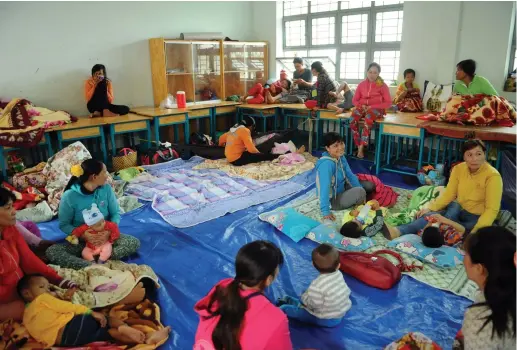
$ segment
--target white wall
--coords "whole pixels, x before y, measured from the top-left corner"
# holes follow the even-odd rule
[[[181,32],[221,32],[232,39],[253,40],[251,2],[183,2],[0,2],[0,32],[2,36],[2,48],[0,52],[0,97],[24,97],[38,105],[53,109],[63,109],[80,116],[87,114],[83,94],[83,84],[94,64],[101,63],[106,65],[109,77],[114,81],[115,103],[132,105],[153,105],[148,39],[154,37],[178,38]]]
[[[277,37],[281,38],[281,20],[282,12],[277,11],[278,5],[279,3],[281,7],[281,2],[269,1],[251,1],[252,11],[252,40],[257,41],[268,41],[269,58],[268,60],[269,78],[273,78],[277,77],[276,66],[276,60],[278,49],[281,49],[282,41],[276,39]],[[280,30],[280,34],[276,33]]]
[[[509,48],[511,41],[510,30],[515,12],[515,2],[417,2],[409,1],[404,3],[404,17],[400,64],[400,81],[404,69],[411,68],[416,69],[418,82],[422,87],[424,80],[430,80],[437,83],[446,84],[453,83],[456,63],[464,59],[471,58],[477,62],[477,73],[489,79],[497,90],[510,100],[515,101],[515,94],[502,92],[508,65]]]

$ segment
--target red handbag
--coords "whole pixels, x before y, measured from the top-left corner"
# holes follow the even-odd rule
[[[372,254],[359,252],[340,252],[340,270],[345,273],[361,281],[370,286],[381,289],[391,289],[401,278],[401,272],[410,271],[423,267],[413,265],[409,266],[404,263],[401,256],[396,252],[389,250],[379,250]],[[387,254],[396,258],[399,263],[395,265],[379,254]]]

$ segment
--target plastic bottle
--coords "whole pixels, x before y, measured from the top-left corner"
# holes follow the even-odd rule
[[[177,107],[180,108],[186,108],[186,96],[184,91],[178,91],[176,97],[177,103]]]

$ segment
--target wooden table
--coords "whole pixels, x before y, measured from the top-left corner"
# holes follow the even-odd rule
[[[267,119],[273,117],[274,119],[274,125],[273,129],[276,129],[277,125],[277,113],[278,115],[277,106],[279,105],[263,104],[242,104],[237,106],[238,112],[239,114],[238,118],[242,121],[242,117],[246,115],[252,117],[261,118],[263,122],[263,132],[267,132]]]
[[[48,129],[47,132],[57,132],[58,146],[60,151],[63,147],[63,142],[71,142],[91,138],[101,138],[101,148],[103,155],[105,164],[107,164],[107,153],[104,126],[110,125],[111,146],[114,152],[116,148],[115,141],[115,135],[145,131],[147,135],[147,140],[150,144],[151,135],[150,122],[150,118],[130,113],[127,115],[112,117],[100,117],[96,118],[80,117],[77,122],[72,123]]]
[[[178,132],[177,125],[184,124],[184,131],[185,143],[189,143],[189,118],[188,114],[189,110],[187,108],[183,109],[163,109],[155,107],[135,107],[131,108],[131,112],[141,115],[153,118],[154,129],[155,133],[155,139],[158,145],[160,141],[160,132],[159,134],[160,127],[167,126],[174,126],[174,134],[175,142],[178,142]]]
[[[432,137],[429,138],[432,146],[436,138],[435,158],[434,161],[437,165],[440,159],[439,154],[443,144],[442,161],[448,160],[449,164],[455,161],[461,161],[463,157],[461,150],[463,142],[469,138],[475,138],[480,139],[486,142],[487,152],[487,156],[493,146],[516,145],[517,126],[508,127],[502,126],[484,126],[462,125],[436,121],[427,121],[421,124]],[[491,162],[499,170],[501,159],[501,153],[499,150],[495,162]],[[430,153],[429,158],[432,158]]]
[[[57,132],[58,148],[60,151],[63,147],[63,142],[70,142],[92,138],[100,138],[101,144],[101,148],[103,155],[103,160],[106,165],[107,163],[107,154],[105,140],[105,136],[103,126],[106,125],[106,121],[107,117],[96,118],[80,117],[76,122],[52,128],[46,132]]]
[[[234,115],[235,117],[234,122],[237,123],[238,121],[238,106],[242,104],[239,102],[223,101],[213,106],[213,126],[212,130],[214,130],[214,135],[217,131],[217,116],[223,116]],[[230,126],[227,122],[225,126],[227,130]]]
[[[417,165],[414,173],[396,169],[384,168],[384,170],[392,172],[411,175],[415,175],[422,166],[424,146],[425,146],[425,130],[421,126],[424,121],[415,118],[422,113],[407,113],[399,112],[397,113],[389,113],[383,118],[375,121],[379,126],[378,136],[376,142],[375,167],[377,176],[381,168],[389,166],[391,161],[391,154],[392,140],[397,136],[397,160],[400,154],[401,141],[405,141],[407,146],[410,140],[419,140],[419,149]],[[388,139],[386,155],[386,164],[382,166],[381,151],[384,137]]]

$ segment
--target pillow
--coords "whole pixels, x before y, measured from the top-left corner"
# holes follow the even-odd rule
[[[298,242],[305,237],[306,234],[313,228],[321,224],[318,221],[314,220],[299,213],[292,208],[288,208],[284,209],[278,210],[259,215],[260,219],[271,224],[292,239],[293,241]]]
[[[361,252],[373,246],[374,244],[372,239],[368,237],[362,237],[358,239],[346,237],[342,236],[338,231],[335,224],[320,224],[320,225],[310,230],[306,237],[309,239],[319,243],[327,243],[333,246],[337,249],[346,251]]]
[[[428,248],[423,244],[420,236],[413,234],[408,234],[392,240],[388,243],[388,247],[392,248],[415,257],[420,260],[431,264],[441,268],[452,268],[457,266],[463,264],[463,260],[464,252],[457,248],[447,246],[443,246],[439,248]]]
[[[446,104],[449,98],[452,94],[453,88],[453,84],[447,85],[438,85],[426,80],[424,86],[423,103],[425,111],[434,112],[438,112],[442,111]]]

